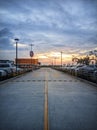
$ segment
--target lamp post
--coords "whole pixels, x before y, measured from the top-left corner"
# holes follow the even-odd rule
[[[61,52],[61,68],[62,66],[62,53],[64,52]]]
[[[56,66],[56,57],[54,57],[55,61],[54,65]]]
[[[56,66],[58,63],[55,61],[60,58],[56,56],[55,58],[54,56],[54,65]]]
[[[18,43],[19,39],[17,38],[13,39],[16,41],[16,74],[17,72],[17,65],[18,53]]]

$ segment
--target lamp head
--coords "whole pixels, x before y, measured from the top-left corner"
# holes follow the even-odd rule
[[[17,38],[13,39],[17,42],[20,40]]]

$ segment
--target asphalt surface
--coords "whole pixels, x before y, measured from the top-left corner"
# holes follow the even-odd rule
[[[0,85],[0,130],[97,130],[97,87],[90,85],[62,72],[57,71],[50,68],[41,68],[41,69],[31,72],[21,77],[9,81],[5,83]]]

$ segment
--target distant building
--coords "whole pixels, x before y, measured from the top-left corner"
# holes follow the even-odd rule
[[[26,58],[18,58],[17,61],[17,65],[20,67],[28,67],[26,66],[31,67],[33,65],[38,65],[39,61],[38,63],[38,59],[34,59]]]

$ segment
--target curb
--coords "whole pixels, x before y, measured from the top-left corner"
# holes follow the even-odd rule
[[[97,84],[93,82],[91,82],[87,80],[77,77],[74,76],[75,78],[79,80],[89,84],[93,86],[97,87]]]

